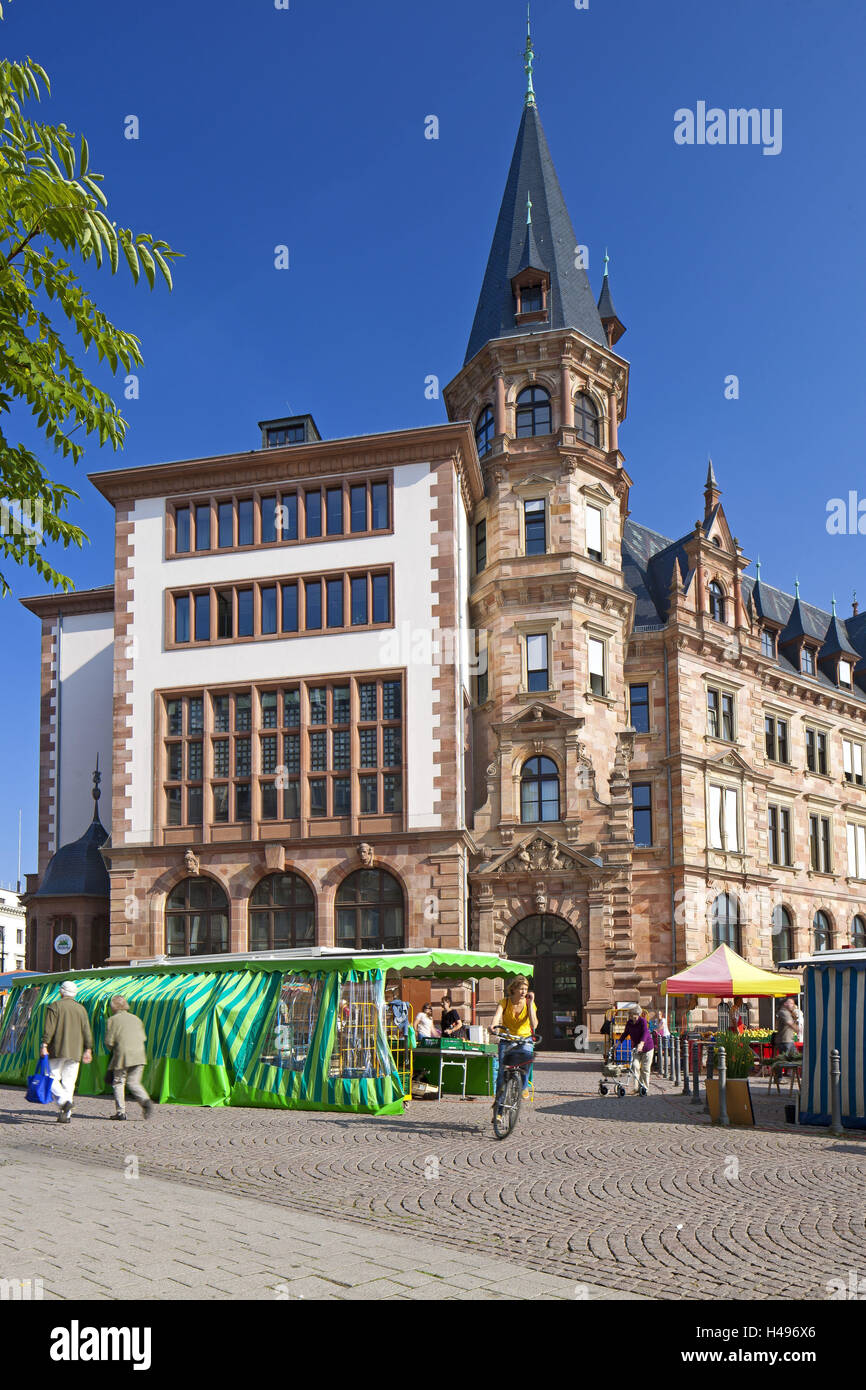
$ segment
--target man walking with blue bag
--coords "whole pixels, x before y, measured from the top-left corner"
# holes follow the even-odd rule
[[[80,1062],[88,1063],[92,1060],[93,1038],[87,1011],[76,999],[77,987],[73,981],[66,981],[60,986],[60,999],[46,1009],[42,1041],[41,1056],[48,1057],[53,1081],[53,1094],[60,1107],[58,1122],[67,1123],[71,1120],[73,1098]]]

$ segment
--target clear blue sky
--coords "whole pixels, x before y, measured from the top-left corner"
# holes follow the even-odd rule
[[[162,237],[186,254],[175,270],[175,291],[134,289],[126,275],[93,277],[101,307],[143,342],[141,398],[124,406],[130,426],[123,462],[132,465],[258,447],[258,419],[311,410],[326,438],[444,421],[444,403],[424,400],[425,376],[448,380],[460,369],[521,112],[525,8],[521,1],[292,0],[287,12],[264,0],[119,4],[111,0],[11,0],[0,34],[2,56],[32,55],[48,69],[54,91],[44,115],[88,135],[92,166],[105,174],[112,219]],[[804,598],[849,612],[852,588],[866,601],[865,537],[826,534],[826,500],[854,489],[866,498],[863,325],[866,321],[866,126],[862,71],[866,24],[863,0],[730,0],[715,6],[671,0],[591,0],[588,12],[565,0],[534,0],[539,108],[580,242],[591,247],[590,279],[597,290],[607,244],[616,306],[629,331],[618,347],[632,364],[629,416],[619,438],[633,479],[632,516],[673,537],[687,531],[700,513],[707,455],[712,453],[732,528],[767,580],[789,589],[798,570]],[[24,807],[24,872],[36,867],[40,624],[16,600],[36,588],[28,572],[0,608],[4,673],[0,709],[6,733],[0,806],[0,883],[16,878],[18,806]],[[698,103],[783,109],[783,150],[773,158],[752,147],[679,147],[673,142],[674,111]],[[121,461],[93,447],[75,473],[82,500],[72,512],[92,538],[86,551],[65,558],[78,588],[111,582],[113,514],[84,477]],[[273,269],[274,246],[290,247],[290,271]],[[724,400],[724,377],[740,377],[740,400]],[[424,140],[424,119],[440,117],[439,142]],[[129,113],[140,119],[139,142],[122,138]],[[88,817],[88,788],[82,788],[82,831]]]

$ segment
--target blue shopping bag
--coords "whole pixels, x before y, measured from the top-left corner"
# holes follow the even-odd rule
[[[36,1073],[28,1077],[26,1100],[31,1103],[42,1104],[50,1104],[53,1099],[53,1082],[48,1057],[41,1057]]]

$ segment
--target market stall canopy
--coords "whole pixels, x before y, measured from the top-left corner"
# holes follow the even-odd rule
[[[724,998],[737,997],[782,997],[800,991],[800,982],[796,977],[782,975],[753,966],[723,943],[704,959],[667,980],[662,986],[662,993],[671,996],[689,995]]]

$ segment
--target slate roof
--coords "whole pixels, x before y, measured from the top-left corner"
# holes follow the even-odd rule
[[[807,676],[784,654],[783,639],[806,636],[822,647],[821,658],[840,653],[849,655],[856,664],[854,697],[866,698],[866,611],[844,620],[760,580],[744,577],[742,583],[743,602],[747,605],[752,604],[759,617],[782,628],[777,666],[786,673],[831,690],[840,689],[818,665],[815,676]],[[689,536],[674,541],[629,519],[625,523],[622,548],[623,575],[626,583],[636,597],[634,627],[648,629],[664,625],[669,611],[669,593],[674,564],[678,564],[686,588],[691,579],[684,547]]]
[[[34,897],[89,897],[110,898],[110,882],[107,868],[100,849],[109,837],[95,813],[94,818],[83,835],[77,840],[63,846],[54,853],[47,866],[41,883]]]
[[[598,302],[598,310],[601,320],[612,319],[618,318],[613,302],[610,288],[609,277],[607,273],[605,273],[603,280]]]
[[[578,243],[559,183],[536,104],[524,109],[466,355],[467,363],[491,340],[566,327],[574,328],[596,343],[606,346],[607,342],[586,271],[575,264],[575,249]],[[517,325],[511,280],[520,270],[526,239],[527,196],[532,199],[532,234],[543,262],[551,277],[549,322]]]

